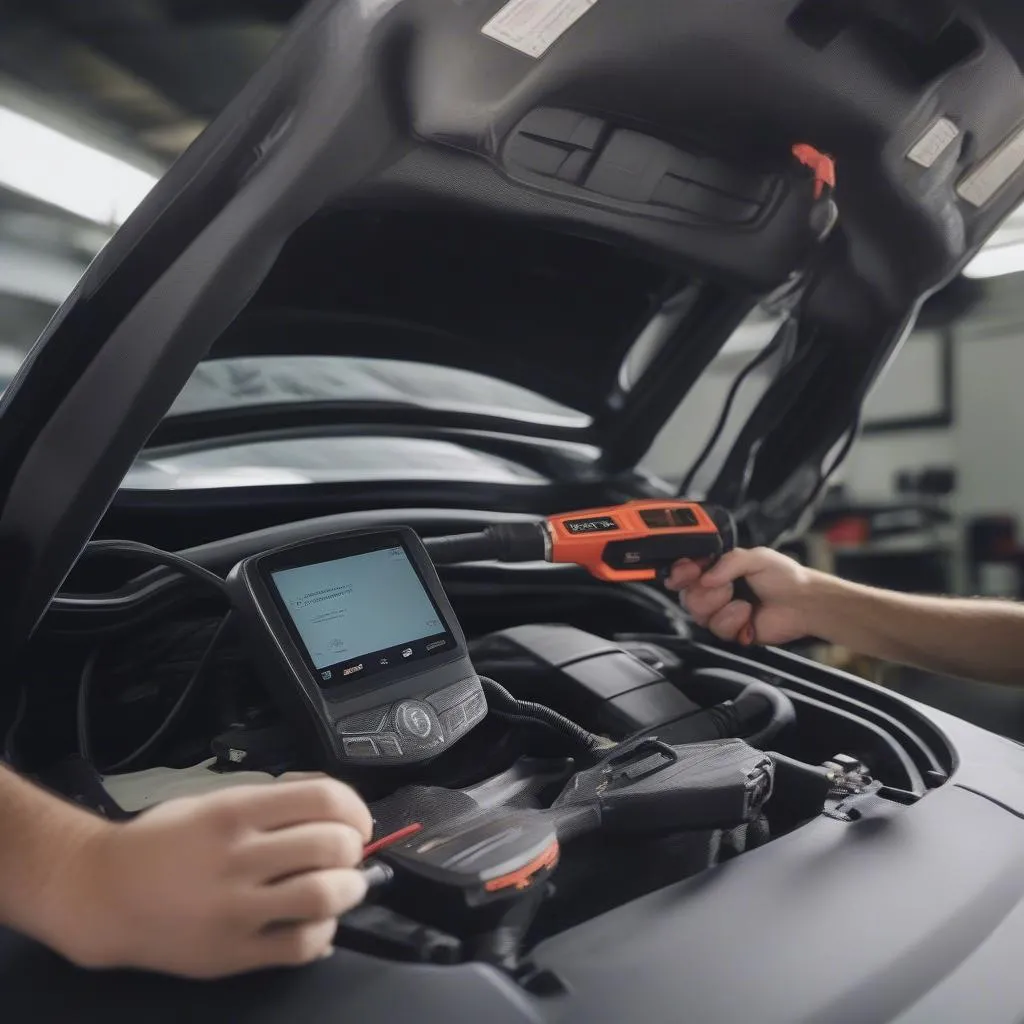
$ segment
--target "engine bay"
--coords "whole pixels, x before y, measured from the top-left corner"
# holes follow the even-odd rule
[[[52,788],[113,818],[130,816],[170,799],[315,769],[352,784],[372,807],[375,834],[364,855],[370,899],[340,921],[336,945],[386,959],[442,965],[481,961],[498,966],[529,988],[557,987],[557,979],[535,977],[528,954],[536,944],[626,903],[754,852],[822,815],[854,823],[866,801],[908,806],[945,781],[952,766],[940,738],[902,704],[872,707],[860,681],[809,678],[806,662],[782,651],[727,649],[702,642],[653,576],[609,584],[593,566],[473,562],[483,533],[425,537],[391,519],[367,529],[357,514],[220,542],[190,558],[131,542],[96,541],[33,640],[25,697],[7,741],[9,754]]]
[[[373,1017],[504,1021],[668,1019],[806,1021],[967,1019],[983,983],[996,1013],[1023,1000],[1009,962],[1022,940],[1020,748],[789,650],[724,646],[694,627],[657,578],[689,530],[691,558],[723,553],[729,524],[664,506],[649,518],[581,505],[695,492],[746,515],[743,546],[775,545],[796,532],[857,436],[863,402],[929,297],[952,280],[1023,194],[1009,159],[1021,142],[1019,34],[988,4],[761,4],[643,4],[586,4],[542,54],[518,52],[483,29],[487,4],[311,2],[258,73],[180,159],[94,261],[4,395],[3,501],[6,761],[21,774],[115,820],[179,797],[319,769],[350,783],[371,806],[376,827],[363,857],[370,898],[338,922],[336,955],[284,980],[275,972],[196,990],[118,973],[110,985],[12,937],[5,958],[5,1012],[20,1002],[38,1019],[180,1016],[276,1021]],[[421,586],[373,614],[350,607],[354,639],[316,646],[334,582],[298,582],[299,619],[272,577],[381,552],[411,566]],[[764,392],[739,423],[728,398],[717,426],[682,408],[757,306],[790,322],[766,348]],[[331,388],[255,390],[245,360],[374,359],[424,376],[414,389],[363,394],[344,368]],[[175,406],[201,363],[218,365],[237,384],[229,407]],[[481,375],[544,400],[539,415],[474,384],[468,402],[433,385],[442,370]],[[292,545],[334,545],[344,534],[405,529],[418,537],[258,567]],[[657,473],[647,456],[668,437],[671,473],[687,470],[669,425],[707,442],[700,481]],[[250,441],[259,465],[237,465]]]

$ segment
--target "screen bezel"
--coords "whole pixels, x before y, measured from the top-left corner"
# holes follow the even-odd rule
[[[276,622],[276,629],[285,636],[293,658],[301,663],[311,687],[328,703],[347,702],[363,694],[373,693],[389,685],[419,676],[466,656],[465,639],[422,542],[411,530],[397,529],[386,531],[372,531],[303,543],[256,557],[251,564],[260,602]],[[445,628],[428,639],[443,635],[449,643],[446,649],[372,671],[358,677],[324,682],[312,660],[273,579],[273,573],[401,546]]]

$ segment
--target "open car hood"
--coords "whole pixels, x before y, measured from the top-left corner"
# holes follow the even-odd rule
[[[1024,80],[1015,56],[1021,26],[996,3],[877,3],[647,0],[641,5],[565,0],[459,3],[418,0],[313,0],[262,69],[166,176],[93,264],[2,399],[0,543],[13,543],[34,593],[26,609],[48,601],[146,441],[166,437],[161,421],[202,358],[286,354],[369,356],[459,367],[512,383],[580,414],[587,423],[532,423],[519,431],[591,445],[600,453],[596,469],[610,479],[636,466],[665,422],[752,307],[785,287],[801,295],[797,332],[776,375],[721,465],[707,497],[745,512],[746,540],[771,541],[793,525],[820,489],[823,463],[856,423],[861,402],[928,297],[952,278],[1020,199]],[[409,426],[508,432],[508,416],[425,406],[401,413]],[[815,175],[793,157],[796,143],[833,156],[838,172],[838,222],[828,235]],[[260,412],[265,429],[324,426],[352,413],[329,401]],[[197,431],[245,434],[244,409],[195,414]],[[360,423],[394,422],[396,410],[386,402],[366,402],[358,410]],[[639,341],[645,356],[626,379],[622,367]]]

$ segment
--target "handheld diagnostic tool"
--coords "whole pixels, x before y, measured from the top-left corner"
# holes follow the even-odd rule
[[[412,529],[398,528],[381,531],[344,533],[249,557],[234,568],[227,579],[233,605],[242,620],[268,688],[305,733],[314,737],[319,764],[328,769],[340,765],[394,765],[429,760],[448,748],[482,720],[487,712],[486,699],[469,657],[464,636],[424,546]]]
[[[714,561],[736,546],[736,527],[731,515],[724,510],[690,501],[652,499],[555,515],[539,522],[497,523],[478,533],[429,540],[428,547],[438,565],[492,559],[502,562],[544,561],[580,565],[596,578],[609,582],[652,582],[679,560],[686,558]]]
[[[380,883],[396,882],[425,891],[434,888],[460,895],[468,906],[477,907],[519,896],[548,879],[559,862],[561,847],[596,831],[653,835],[696,830],[729,829],[758,820],[774,790],[775,764],[771,756],[736,738],[672,746],[653,737],[644,737],[616,746],[597,764],[574,775],[549,809],[499,807],[474,813],[454,812],[448,820],[412,825],[378,841],[368,850],[393,870],[392,877],[376,875]]]
[[[613,507],[594,509],[550,517],[546,523],[550,541],[550,561],[582,565],[596,577],[611,582],[641,582],[654,580],[659,572],[681,558],[718,558],[730,545],[720,524],[705,506],[695,502],[656,500],[640,500]]]
[[[600,581],[624,583],[651,582],[668,575],[674,563],[682,559],[695,559],[710,565],[737,546],[737,525],[732,515],[724,509],[691,501],[648,498],[614,506],[554,515],[541,522],[495,524],[480,533],[432,540],[430,549],[438,564],[494,559],[503,562],[545,561],[581,566]],[[757,607],[760,601],[746,579],[740,578],[733,582],[735,597]],[[746,644],[754,642],[753,626],[748,626],[739,642]]]

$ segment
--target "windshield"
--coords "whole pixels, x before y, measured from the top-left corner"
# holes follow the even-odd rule
[[[582,428],[589,425],[590,417],[516,385],[469,371],[426,363],[358,357],[306,356],[240,357],[201,363],[169,412],[169,417],[239,408],[303,402],[364,402],[413,405],[417,407],[492,415],[521,421]]]
[[[126,491],[191,491],[246,487],[343,483],[430,482],[516,486],[546,484],[546,477],[514,461],[449,442],[420,438],[393,438],[372,436],[359,436],[281,439],[239,444],[222,444],[209,449],[169,450],[140,456],[122,483]]]

